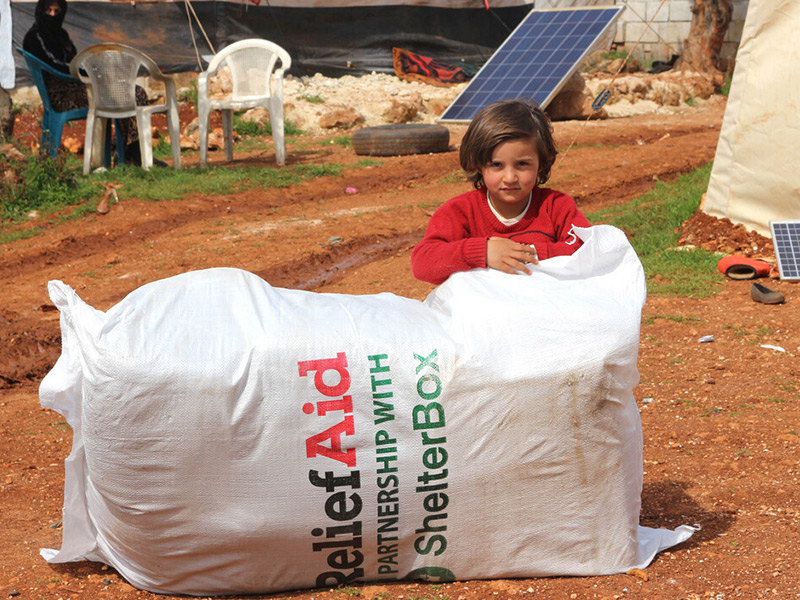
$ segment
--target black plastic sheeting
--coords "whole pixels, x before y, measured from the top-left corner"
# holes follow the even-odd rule
[[[333,8],[307,8],[256,6],[226,2],[197,2],[192,5],[209,39],[217,50],[237,40],[254,37],[268,39],[284,47],[293,59],[291,74],[300,76],[320,73],[326,76],[359,75],[373,72],[393,72],[391,49],[397,46],[455,66],[463,62],[479,68],[532,8],[527,5],[486,10],[482,1],[477,1],[478,8],[443,8],[427,6],[399,5]],[[196,57],[214,55],[193,18],[191,28],[183,2],[132,3],[70,1],[65,26],[78,50],[99,42],[119,42],[138,48],[150,56],[168,73],[203,70]],[[12,2],[13,46],[20,46],[25,33],[33,22],[34,2]],[[30,85],[31,81],[22,57],[15,51],[16,85]]]

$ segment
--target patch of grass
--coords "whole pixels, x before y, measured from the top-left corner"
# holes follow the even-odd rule
[[[725,329],[730,330],[736,339],[746,341],[751,344],[762,343],[776,332],[765,326],[761,326],[753,330],[750,330],[745,327],[730,325],[724,325]]]
[[[155,158],[171,157],[172,155],[171,145],[165,137],[159,137],[153,145],[152,153]]]
[[[23,152],[23,159],[19,161],[6,157],[0,157],[3,164],[0,170],[17,172],[18,176],[15,181],[9,181],[0,187],[0,219],[17,223],[27,220],[30,211],[39,211],[40,215],[47,215],[77,204],[98,198],[102,191],[89,180],[78,176],[78,171],[70,166],[70,162],[64,154],[59,153],[56,159],[52,159],[49,154],[42,152],[37,153]]]
[[[716,268],[718,257],[702,249],[680,249],[675,247],[680,236],[680,226],[698,210],[702,194],[706,191],[711,170],[710,163],[669,183],[658,182],[652,190],[622,206],[618,206],[588,214],[587,218],[593,223],[607,223],[618,227],[626,232],[644,267],[649,294],[698,298],[711,296],[720,291],[723,278]]]
[[[443,183],[462,183],[467,179],[463,171],[454,171],[443,176],[440,180]]]
[[[730,91],[732,79],[731,75],[726,75],[724,82],[720,90],[720,94],[728,98]]]
[[[325,103],[325,99],[318,95],[311,95],[305,94],[298,97],[312,104],[320,104]]]
[[[252,136],[257,136],[272,135],[272,124],[268,122],[261,124],[254,121],[244,121],[240,115],[234,115],[233,122],[233,128],[236,133],[243,137]],[[300,135],[305,132],[290,121],[285,119],[284,124],[284,132],[286,136]]]
[[[602,58],[606,60],[615,60],[620,58],[625,59],[628,57],[628,52],[624,50],[613,50],[601,53]]]
[[[191,81],[189,87],[189,88],[181,90],[181,91],[178,95],[178,100],[181,102],[185,102],[190,103],[195,106],[199,105],[198,104],[198,90],[196,81]]]
[[[696,107],[697,106],[697,102],[695,98],[693,97],[688,97],[685,102],[688,106],[692,107]]]
[[[336,165],[295,165],[290,167],[268,168],[251,166],[241,167],[210,166],[202,169],[172,169],[154,168],[149,171],[124,165],[107,172],[91,175],[95,180],[103,182],[115,181],[123,185],[118,193],[122,196],[131,196],[154,201],[179,199],[194,193],[200,193],[210,195],[222,195],[235,193],[254,188],[280,188],[298,184],[312,178],[327,176],[340,176],[343,167]]]
[[[380,161],[372,159],[367,158],[359,160],[356,164],[355,162],[354,166],[357,167],[362,168],[376,166],[381,166],[384,164],[383,161]]]
[[[671,321],[678,323],[697,323],[699,319],[677,315],[655,315],[643,318],[643,323],[648,324],[653,324],[656,319],[663,319]]]
[[[0,245],[23,239],[28,239],[38,234],[37,230],[31,229],[26,229],[24,230],[19,230],[15,231],[5,232],[0,231]]]
[[[94,215],[97,202],[104,192],[103,183],[121,184],[118,190],[119,198],[134,197],[155,201],[180,199],[194,193],[213,195],[223,195],[256,188],[288,187],[316,177],[336,177],[341,175],[343,167],[339,165],[299,165],[277,168],[225,166],[176,170],[171,168],[154,168],[149,171],[130,165],[121,165],[105,172],[82,176],[82,161],[74,156],[61,154],[54,160],[47,154],[40,154],[23,151],[23,157],[17,161],[6,156],[0,157],[0,170],[17,173],[16,178],[0,186],[0,244],[33,237],[50,225]],[[29,213],[37,211],[42,226],[31,228],[23,224],[30,220]]]
[[[332,143],[343,147],[350,148],[352,147],[352,136],[338,136],[331,139]]]

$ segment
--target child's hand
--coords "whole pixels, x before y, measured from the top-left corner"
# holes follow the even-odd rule
[[[538,264],[538,258],[536,249],[532,246],[515,242],[509,239],[500,237],[491,237],[487,242],[487,266],[510,274],[523,273],[530,275],[531,271],[524,265],[527,263]]]

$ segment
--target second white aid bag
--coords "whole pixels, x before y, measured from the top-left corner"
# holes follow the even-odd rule
[[[389,294],[362,296],[324,294],[275,288],[251,273],[235,269],[212,269],[188,273],[144,285],[105,313],[90,307],[64,282],[50,282],[50,297],[61,312],[62,355],[39,389],[42,405],[63,414],[73,429],[73,448],[66,462],[62,549],[41,551],[50,563],[89,559],[111,565],[134,586],[158,593],[209,595],[259,593],[406,578],[446,581],[485,578],[612,574],[646,566],[657,552],[688,538],[693,529],[655,530],[638,526],[642,483],[642,433],[632,390],[638,382],[639,323],[646,292],[642,267],[622,232],[608,225],[578,231],[585,243],[573,256],[543,260],[528,278],[483,269],[454,275],[421,302]]]

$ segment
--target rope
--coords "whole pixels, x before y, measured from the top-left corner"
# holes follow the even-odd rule
[[[216,51],[200,21],[192,5],[190,0],[184,0],[188,22],[189,22],[190,31],[192,35],[192,41],[199,69],[203,71],[203,66],[196,43],[194,29],[192,25],[192,16],[193,16],[204,37],[207,44],[213,54],[216,54]]]
[[[666,0],[662,0],[647,25],[647,27],[643,29],[632,50],[628,52],[626,57],[616,70],[607,86],[601,91],[595,103],[599,104],[595,110],[595,104],[592,105],[593,110],[584,121],[581,127],[572,140],[565,151],[561,155],[553,170],[559,169],[558,168],[584,130],[589,121],[595,112],[599,110],[608,98],[610,94],[609,90],[613,85],[616,79],[622,71],[634,52],[638,47],[645,33],[652,23],[659,12],[666,2]]]

